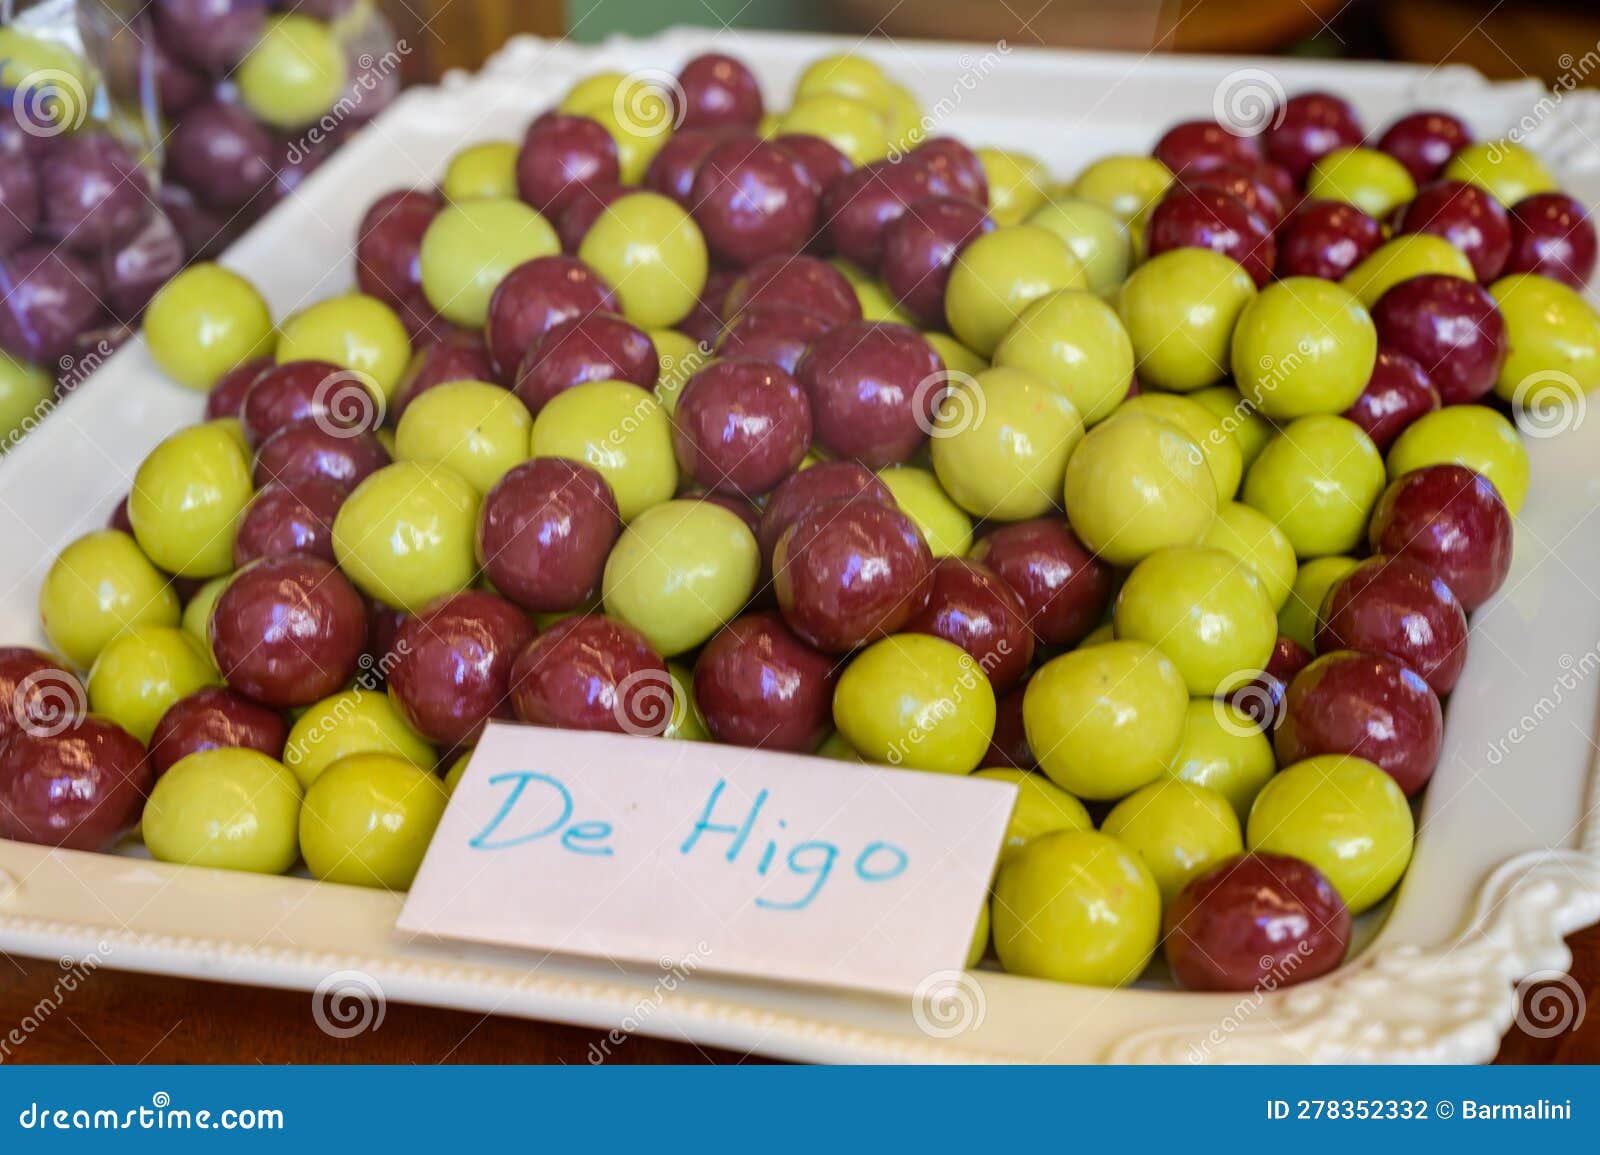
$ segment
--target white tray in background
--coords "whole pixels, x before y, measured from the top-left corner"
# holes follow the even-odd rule
[[[951,1038],[909,1001],[696,973],[686,983],[604,961],[398,941],[392,931],[398,896],[293,878],[241,875],[0,842],[0,950],[45,957],[96,955],[99,965],[326,992],[356,971],[389,999],[635,1030],[781,1057],[854,1061],[1470,1061],[1490,1058],[1515,1012],[1514,982],[1570,963],[1563,936],[1600,918],[1600,821],[1584,821],[1597,802],[1593,740],[1600,683],[1600,598],[1590,586],[1600,554],[1600,420],[1592,418],[1560,437],[1531,442],[1533,478],[1508,587],[1476,616],[1469,665],[1449,705],[1442,763],[1425,797],[1415,860],[1377,937],[1352,964],[1316,982],[1263,996],[1196,995],[1149,989],[1106,991],[977,972]],[[647,41],[616,40],[592,49],[527,40],[512,43],[479,75],[409,92],[231,250],[225,260],[260,284],[279,315],[352,284],[349,250],[360,213],[380,190],[435,180],[452,152],[473,139],[512,138],[582,70],[668,68],[713,45],[744,57],[760,76],[770,105],[780,106],[802,64],[821,53],[854,48],[874,57],[943,116],[937,130],[1040,153],[1062,177],[1107,151],[1146,150],[1168,122],[1211,114],[1219,86],[1335,87],[1376,127],[1419,105],[1446,106],[1489,135],[1533,117],[1533,141],[1559,164],[1568,187],[1592,206],[1600,203],[1597,98],[1574,95],[1541,112],[1537,85],[1493,86],[1468,70],[1270,60],[1180,59],[679,30]],[[0,641],[40,642],[34,601],[44,572],[62,544],[104,522],[145,452],[168,431],[200,416],[201,398],[164,380],[137,341],[113,358],[0,465]]]

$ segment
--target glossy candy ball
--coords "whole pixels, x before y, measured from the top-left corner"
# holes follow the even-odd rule
[[[207,389],[226,371],[265,351],[272,335],[272,318],[268,306],[254,286],[238,275],[213,264],[197,264],[178,274],[154,296],[145,315],[144,330],[152,358],[168,376],[193,389]]]
[[[1114,309],[1091,292],[1065,290],[1040,298],[1028,306],[993,351],[994,367],[1022,370],[1048,382],[1072,403],[1088,427],[1107,419],[1128,394],[1134,376],[1134,348],[1128,331]],[[947,366],[954,371],[962,367],[952,362]]]
[[[560,324],[598,311],[616,311],[616,300],[609,287],[591,269],[573,257],[547,255],[514,267],[498,284],[490,298],[486,322],[485,340],[500,380],[510,382],[525,354],[542,336]]]
[[[171,626],[179,621],[180,603],[166,576],[155,568],[130,535],[116,530],[103,530],[80,537],[63,549],[46,574],[39,593],[40,620],[50,644],[78,670],[90,667],[106,644],[125,629],[142,625]]]
[[[679,396],[674,415],[674,437],[677,460],[682,471],[707,489],[753,497],[768,492],[800,465],[811,445],[812,411],[807,395],[793,376],[771,363],[745,358],[716,359],[690,377]]]
[[[419,768],[404,759],[380,753],[364,753],[341,759],[319,775],[306,791],[299,819],[299,841],[306,865],[313,876],[324,881],[397,890],[409,889],[444,811],[448,796],[442,782],[429,770]]]
[[[712,148],[698,168],[691,193],[693,215],[703,231],[710,253],[720,261],[740,267],[774,255],[797,253],[806,245],[816,224],[818,196],[788,153],[777,145],[756,138],[736,138]]]
[[[954,556],[936,560],[927,606],[904,626],[907,632],[930,634],[962,647],[978,664],[998,694],[1004,694],[1018,684],[1026,674],[1034,652],[1034,640],[1019,598],[1005,582],[983,564]]]
[[[943,305],[954,335],[981,355],[989,356],[1029,303],[1060,289],[1087,289],[1088,281],[1082,264],[1059,235],[1035,226],[1015,225],[976,237],[958,254],[949,278]]]
[[[289,869],[299,857],[298,830],[302,793],[301,786],[283,764],[256,749],[205,749],[180,760],[159,779],[144,810],[141,834],[156,861],[277,875]]]
[[[202,645],[187,632],[177,627],[139,626],[116,636],[101,651],[85,680],[90,710],[118,724],[141,743],[148,742],[160,718],[174,702],[205,686],[215,684],[218,677]]]
[[[1396,350],[1380,345],[1371,376],[1359,397],[1342,415],[1362,429],[1380,452],[1385,452],[1404,429],[1422,416],[1441,407],[1441,399],[1429,376],[1415,359]]]
[[[1492,296],[1479,285],[1461,278],[1427,274],[1403,282],[1388,290],[1374,305],[1372,316],[1381,343],[1413,358],[1425,371],[1445,405],[1467,404],[1479,400],[1493,389],[1507,355],[1506,326]]]
[[[1039,646],[1076,646],[1102,620],[1111,597],[1113,578],[1111,567],[1091,553],[1061,519],[1043,518],[999,527],[979,540],[970,557],[993,570],[1017,596]]]
[[[239,441],[217,425],[199,425],[180,431],[160,443],[139,466],[129,502],[129,517],[141,548],[159,567],[184,577],[208,578],[231,570],[235,528],[253,493],[249,463]]]
[[[1350,552],[1362,541],[1371,511],[1384,485],[1383,460],[1369,438],[1355,424],[1340,417],[1310,416],[1294,421],[1269,443],[1248,472],[1242,492],[1243,500],[1272,519],[1303,559]]]
[[[1133,347],[1141,379],[1160,389],[1186,393],[1214,384],[1228,374],[1230,343],[1243,311],[1256,296],[1256,285],[1246,270],[1231,258],[1208,249],[1181,248],[1155,256],[1135,270],[1122,287],[1116,305]]]
[[[1458,679],[1467,656],[1467,625],[1464,609],[1448,585],[1421,561],[1405,556],[1378,555],[1364,561],[1332,587],[1321,610],[1321,623],[1316,639],[1318,652],[1325,653],[1338,649],[1352,649],[1389,656],[1418,672],[1438,696],[1447,695]]]
[[[597,381],[577,385],[558,394],[543,407],[533,422],[532,455],[564,457],[586,464],[601,474],[615,497],[623,522],[628,522],[648,508],[672,497],[677,487],[678,473],[673,446],[671,420],[649,392],[627,382]]]
[[[137,822],[151,778],[142,744],[125,730],[106,718],[87,716],[59,731],[52,726],[15,733],[0,748],[0,837],[43,845],[94,851],[108,849]]]
[[[153,774],[159,777],[184,757],[203,750],[242,748],[256,750],[274,759],[281,757],[289,728],[279,713],[232,690],[220,687],[207,687],[177,701],[163,714],[150,739],[149,757]]]
[[[552,112],[536,118],[527,131],[515,166],[520,198],[546,217],[556,216],[596,186],[620,180],[620,169],[617,145],[603,125],[588,117]]]
[[[609,204],[585,235],[576,255],[612,286],[627,318],[644,329],[673,326],[688,316],[706,283],[708,263],[706,241],[695,221],[671,200],[652,193],[634,193]]]
[[[378,299],[358,292],[317,301],[284,320],[274,354],[278,364],[295,361],[325,361],[362,376],[369,385],[375,385],[386,402],[394,397],[412,355],[411,344],[405,325],[393,309]]]
[[[1406,429],[1392,446],[1387,457],[1388,476],[1392,480],[1431,464],[1455,464],[1467,467],[1489,479],[1514,518],[1519,511],[1528,491],[1529,467],[1527,451],[1515,427],[1501,413],[1482,405],[1455,405],[1423,416]]]
[[[431,741],[449,749],[475,743],[489,719],[511,719],[509,688],[512,663],[536,633],[532,621],[512,603],[494,594],[470,590],[432,602],[418,614],[407,617],[397,635],[393,651],[398,657],[388,672],[387,687],[391,699],[412,728]]]
[[[1574,198],[1561,193],[1540,193],[1513,204],[1510,211],[1510,250],[1503,270],[1505,274],[1536,273],[1580,290],[1587,284],[1596,266],[1597,240],[1595,227],[1586,208]]]
[[[924,634],[906,633],[880,639],[855,656],[845,668],[834,691],[833,713],[836,726],[850,744],[870,761],[908,769],[965,775],[978,767],[989,746],[994,727],[995,701],[992,686],[980,667],[965,650],[950,642]]]
[[[1419,185],[1436,179],[1453,156],[1472,141],[1470,130],[1457,118],[1441,111],[1425,110],[1406,115],[1389,127],[1378,140],[1377,147],[1400,161]]]
[[[622,527],[614,495],[598,472],[573,460],[542,456],[510,470],[485,497],[477,533],[477,556],[494,587],[526,609],[537,613],[570,612],[590,602],[598,594],[605,563]]]
[[[394,434],[396,460],[451,468],[481,494],[492,488],[508,470],[528,459],[532,419],[527,409],[514,393],[481,381],[445,382],[425,392],[409,405]]]
[[[334,524],[334,550],[340,567],[362,592],[386,605],[415,612],[436,597],[466,588],[477,572],[472,540],[480,505],[479,493],[462,477],[446,466],[400,462],[377,471],[355,488],[341,508]]]
[[[907,326],[865,321],[833,327],[814,342],[796,367],[795,376],[808,395],[817,443],[836,456],[852,458],[874,468],[906,461],[925,441],[949,381],[942,360],[918,331]]]
[[[1318,277],[1332,281],[1340,280],[1382,244],[1385,232],[1379,222],[1353,205],[1338,201],[1313,201],[1305,204],[1285,221],[1278,234],[1278,256],[1275,270],[1279,277]]]
[[[694,667],[693,693],[706,726],[714,740],[733,745],[812,753],[832,726],[832,696],[837,675],[835,659],[806,644],[789,630],[778,614],[768,612],[744,616],[732,622],[706,643]]]
[[[1102,831],[1136,852],[1156,880],[1164,907],[1172,904],[1191,879],[1243,850],[1243,837],[1239,820],[1227,797],[1215,790],[1166,776],[1134,792],[1112,809],[1102,824]]]
[[[1263,415],[1277,422],[1311,415],[1340,413],[1356,401],[1371,375],[1379,341],[1372,319],[1352,295],[1335,284],[1315,278],[1293,278],[1270,285],[1243,310],[1233,337],[1231,358],[1234,376],[1242,395]]]
[[[1374,553],[1395,554],[1413,557],[1440,575],[1468,613],[1478,608],[1502,586],[1512,564],[1513,528],[1509,511],[1491,484],[1482,476],[1461,466],[1442,464],[1419,469],[1392,482],[1382,494],[1372,516],[1368,542]]]
[[[1441,237],[1466,254],[1479,281],[1486,283],[1498,277],[1504,268],[1511,249],[1511,228],[1506,209],[1489,193],[1480,186],[1453,181],[1439,181],[1422,189],[1413,200],[1396,214],[1396,231],[1403,234],[1426,233]]]
[[[544,217],[519,201],[504,199],[485,199],[446,206],[429,225],[419,249],[422,288],[429,304],[450,322],[479,329],[486,321],[491,295],[505,275],[523,262],[559,253],[561,247],[553,228]]]
[[[666,664],[638,631],[604,616],[586,615],[559,620],[525,648],[514,663],[511,676],[512,705],[519,721],[563,729],[593,730],[640,735],[660,735],[671,724],[675,698]]]

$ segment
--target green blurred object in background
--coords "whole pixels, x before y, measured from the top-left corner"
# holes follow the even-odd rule
[[[756,29],[815,30],[827,27],[821,0],[566,0],[569,37],[580,42],[594,42],[622,32],[632,36],[645,36],[675,25],[687,24],[714,28],[725,26]]]

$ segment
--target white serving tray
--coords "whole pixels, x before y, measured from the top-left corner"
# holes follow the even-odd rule
[[[1513,983],[1571,962],[1562,937],[1600,919],[1600,827],[1594,744],[1600,674],[1600,597],[1591,586],[1600,552],[1600,419],[1590,418],[1561,436],[1531,441],[1533,487],[1519,522],[1517,558],[1505,590],[1475,617],[1468,668],[1450,701],[1442,763],[1425,796],[1414,863],[1375,939],[1352,965],[1312,983],[1264,995],[1191,995],[1156,989],[1098,990],[981,972],[952,981],[956,997],[933,1004],[695,973],[685,982],[599,960],[401,942],[392,931],[400,897],[295,878],[240,875],[0,841],[0,950],[45,957],[95,955],[98,965],[316,991],[318,1022],[328,1022],[329,1000],[375,997],[656,1034],[784,1058],[844,1061],[1472,1061],[1489,1059],[1516,1011]],[[851,48],[874,56],[942,116],[937,130],[1040,153],[1063,178],[1098,154],[1148,148],[1166,123],[1211,113],[1219,90],[1331,87],[1350,97],[1374,127],[1418,105],[1447,106],[1488,135],[1531,118],[1532,141],[1560,166],[1569,189],[1600,206],[1600,96],[1565,95],[1552,109],[1533,84],[1492,85],[1468,70],[1265,60],[1179,59],[678,30],[647,41],[614,41],[592,49],[528,40],[513,41],[476,79],[453,74],[437,89],[411,90],[233,248],[225,260],[260,284],[278,315],[351,285],[351,239],[366,204],[383,189],[435,180],[450,154],[471,139],[511,138],[582,69],[670,69],[712,45],[748,60],[777,104],[807,59]],[[42,642],[34,607],[41,578],[61,545],[105,521],[145,452],[170,429],[199,417],[202,398],[165,380],[136,341],[108,362],[0,466],[0,642]]]

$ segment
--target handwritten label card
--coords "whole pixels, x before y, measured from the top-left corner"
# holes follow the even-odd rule
[[[709,744],[493,724],[487,729],[450,803],[397,923],[401,932],[651,963],[694,957],[698,968],[762,977],[905,993],[933,971],[962,967],[1017,790],[1005,782],[879,768]]]

